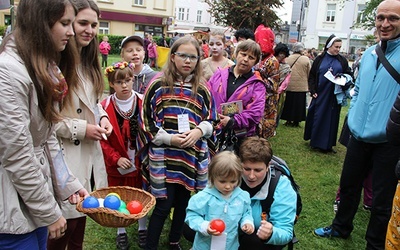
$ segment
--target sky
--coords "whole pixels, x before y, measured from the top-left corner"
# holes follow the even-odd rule
[[[282,8],[281,8],[277,10],[277,14],[283,22],[288,21],[286,22],[290,23],[293,2],[290,0],[283,0],[284,4],[283,4]]]

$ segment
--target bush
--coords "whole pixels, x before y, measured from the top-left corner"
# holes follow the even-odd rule
[[[109,39],[108,43],[109,42],[111,46],[111,52],[110,50],[109,54],[118,54],[119,56],[121,49],[121,43],[125,36],[109,35],[107,35]],[[98,34],[99,44],[102,40],[103,36],[106,36],[103,34]]]

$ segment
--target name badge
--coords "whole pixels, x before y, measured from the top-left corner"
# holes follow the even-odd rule
[[[211,236],[211,243],[210,250],[225,250],[226,248],[227,234],[225,233],[220,234],[222,235],[216,236]]]
[[[189,119],[188,114],[178,114],[178,129],[179,133],[182,133],[186,132],[190,130]]]
[[[59,186],[63,189],[64,189],[68,181],[71,176],[70,175],[67,167],[61,150],[57,153],[57,154],[55,158],[53,160],[53,164],[56,175],[56,179]]]

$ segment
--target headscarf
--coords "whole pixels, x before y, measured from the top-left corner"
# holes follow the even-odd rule
[[[274,53],[274,48],[273,50],[274,45],[275,37],[274,33],[270,28],[265,26],[262,24],[260,24],[255,31],[255,41],[260,45],[261,49],[263,55],[269,55]]]
[[[340,38],[335,36],[333,33],[327,40],[325,46],[324,50],[326,51],[327,50],[331,47],[336,40],[340,40]]]

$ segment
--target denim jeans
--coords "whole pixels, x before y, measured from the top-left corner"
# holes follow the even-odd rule
[[[367,249],[384,249],[386,232],[389,219],[391,214],[392,202],[395,192],[397,181],[395,174],[395,166],[399,158],[400,146],[394,146],[388,143],[369,143],[363,142],[351,137],[347,146],[347,151],[341,176],[340,185],[341,189],[340,196],[340,205],[332,224],[333,228],[343,237],[347,238],[351,233],[353,229],[353,220],[359,204],[363,182],[369,171],[372,167],[372,205],[371,214],[365,238],[367,241]]]
[[[0,234],[0,249],[5,250],[16,250],[14,249],[23,250],[46,250],[46,244],[48,236],[48,232],[47,227],[40,227],[29,233],[23,234]]]

